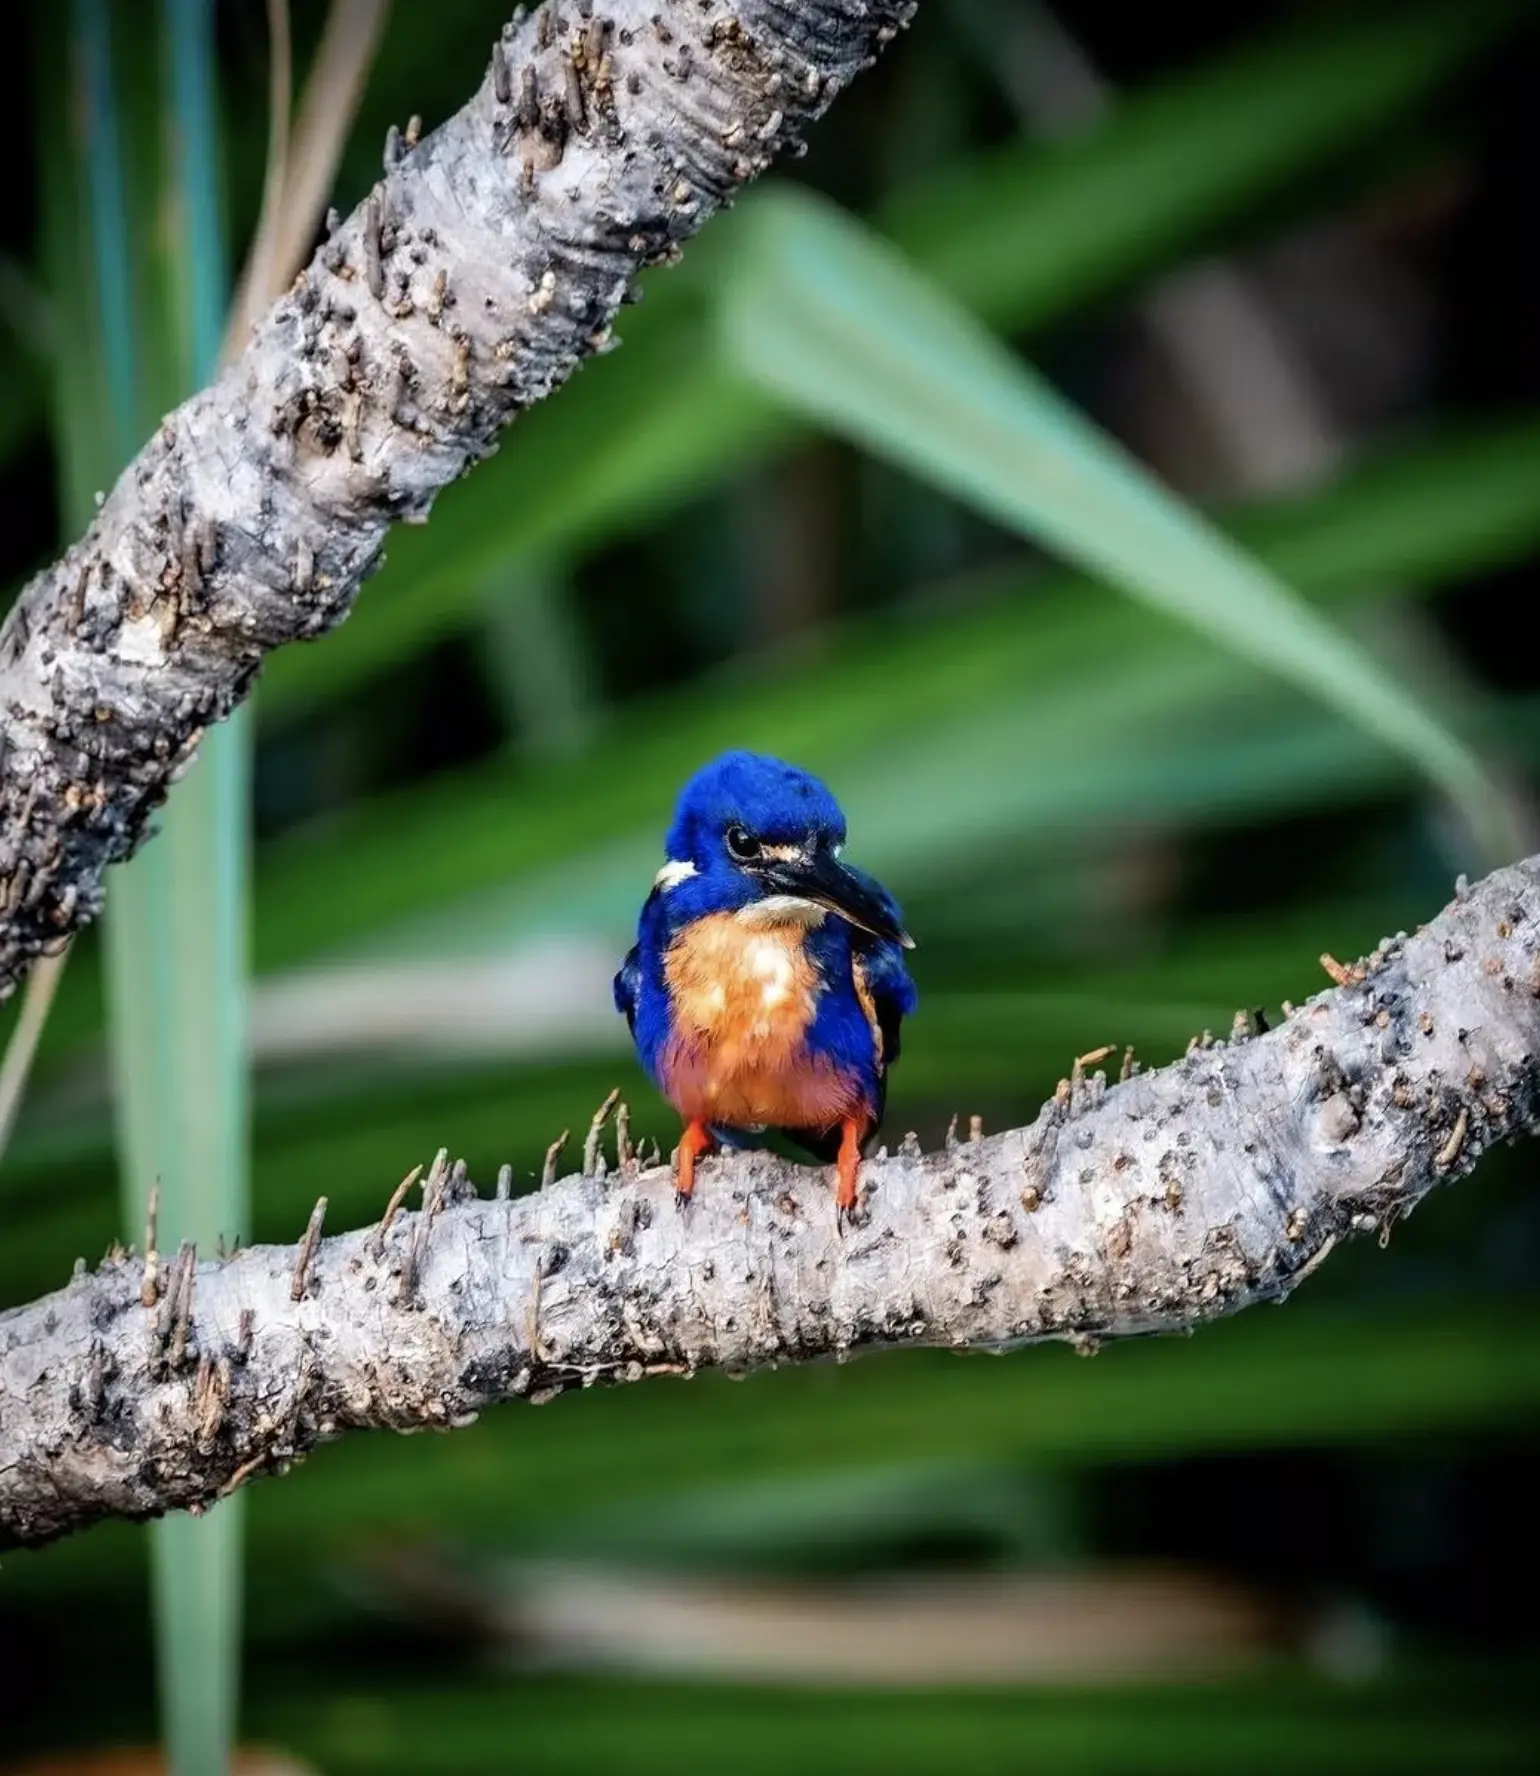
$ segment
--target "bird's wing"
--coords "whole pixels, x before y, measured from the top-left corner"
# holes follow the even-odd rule
[[[880,1038],[881,1055],[876,1069],[874,1115],[866,1137],[869,1142],[881,1125],[886,1109],[887,1073],[900,1055],[902,1020],[916,1008],[917,990],[902,961],[902,951],[896,944],[878,941],[857,950],[852,957],[853,978],[858,995]],[[827,1131],[788,1129],[781,1131],[788,1139],[823,1163],[832,1163],[838,1152],[842,1131],[837,1127]]]
[[[872,1011],[881,1039],[882,1050],[880,1070],[884,1073],[898,1060],[901,1050],[901,1027],[903,1019],[914,1011],[917,1001],[917,991],[904,965],[900,948],[891,942],[877,942],[857,952],[853,960],[858,988],[871,1001]]]
[[[916,1008],[917,990],[904,965],[899,946],[881,940],[857,952],[853,958],[853,970],[858,992],[875,1024],[880,1041],[873,1122],[868,1135],[875,1133],[885,1116],[888,1075],[901,1054],[901,1028],[903,1019]]]
[[[638,998],[641,986],[641,964],[640,945],[632,945],[613,981],[613,993],[616,1009],[625,1016],[633,1038],[635,1034]]]
[[[652,948],[655,954],[667,941],[667,916],[662,895],[655,884],[644,902],[639,916],[636,941],[626,955],[613,981],[613,996],[616,1009],[625,1016],[633,1039],[637,1037],[637,1022],[644,985],[644,949]]]

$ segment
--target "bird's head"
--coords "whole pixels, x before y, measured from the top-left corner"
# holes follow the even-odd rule
[[[683,787],[666,843],[668,860],[657,877],[659,887],[699,911],[734,911],[749,921],[817,922],[832,912],[862,932],[912,948],[897,906],[882,885],[840,860],[847,824],[830,791],[818,779],[778,759],[744,751],[731,751],[706,764]]]

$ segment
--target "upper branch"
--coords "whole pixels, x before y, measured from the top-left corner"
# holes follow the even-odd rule
[[[863,1221],[839,1240],[826,1173],[754,1154],[708,1161],[689,1210],[676,1213],[666,1170],[573,1177],[519,1200],[480,1199],[459,1169],[435,1168],[420,1211],[387,1216],[382,1228],[320,1240],[319,1212],[297,1247],[256,1247],[217,1263],[116,1254],[51,1297],[0,1316],[0,1542],[37,1543],[104,1516],[140,1517],[203,1503],[350,1427],[460,1425],[494,1402],[718,1364],[741,1369],[906,1342],[995,1347],[1050,1338],[1082,1340],[1189,1328],[1257,1301],[1280,1299],[1344,1237],[1390,1227],[1442,1179],[1464,1174],[1493,1142],[1534,1132],[1540,1089],[1540,857],[1492,875],[1412,937],[1398,936],[1275,1029],[1196,1049],[1174,1065],[1108,1086],[1100,1075],[1066,1084],[1032,1126],[925,1155],[905,1149],[865,1167]]]
[[[102,872],[141,843],[149,816],[193,757],[204,730],[242,700],[271,648],[320,635],[342,620],[396,520],[423,522],[438,491],[495,447],[500,428],[610,342],[610,324],[642,267],[676,258],[681,244],[815,119],[910,16],[916,0],[598,0],[553,1],[504,28],[481,88],[463,109],[421,142],[390,135],[385,178],[325,242],[222,379],[171,414],[117,483],[85,537],[24,590],[0,635],[0,999],[35,956],[59,945],[100,908]]]

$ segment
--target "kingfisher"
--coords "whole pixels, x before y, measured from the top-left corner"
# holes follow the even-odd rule
[[[626,1018],[643,1067],[685,1124],[676,1157],[676,1199],[683,1207],[693,1191],[697,1159],[719,1147],[753,1147],[774,1130],[836,1171],[836,1225],[842,1227],[857,1203],[861,1153],[883,1120],[888,1072],[900,1056],[901,1024],[918,1002],[902,953],[914,947],[895,900],[880,883],[841,860],[847,825],[838,803],[821,781],[781,759],[734,749],[703,766],[682,789],[666,839],[666,858],[641,909],[636,940],[614,979],[615,1007]]]

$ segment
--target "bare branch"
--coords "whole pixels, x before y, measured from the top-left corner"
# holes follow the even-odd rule
[[[756,1154],[708,1161],[689,1209],[676,1211],[666,1169],[570,1176],[519,1199],[481,1199],[441,1151],[415,1212],[399,1213],[400,1186],[378,1226],[321,1240],[321,1205],[298,1246],[254,1248],[196,1267],[186,1249],[168,1266],[118,1252],[47,1299],[0,1315],[0,1542],[39,1543],[100,1518],[194,1508],[354,1427],[463,1426],[490,1404],[719,1365],[741,1370],[901,1344],[994,1347],[1186,1330],[1255,1302],[1280,1300],[1345,1238],[1386,1231],[1440,1181],[1465,1174],[1494,1142],[1534,1132],[1540,1070],[1540,857],[1465,889],[1428,928],[1394,938],[1265,1035],[1240,1018],[1231,1039],[1193,1048],[1173,1066],[1113,1082],[1077,1068],[1031,1126],[922,1155],[911,1141],[865,1168],[863,1215],[841,1240],[827,1173]]]
[[[611,323],[643,267],[675,259],[684,240],[787,147],[909,18],[916,0],[715,0],[659,7],[654,0],[614,0],[562,8],[553,1],[506,26],[479,92],[432,135],[393,134],[386,174],[351,218],[339,224],[221,380],[171,414],[114,487],[85,538],[27,587],[0,633],[0,994],[100,909],[102,872],[141,843],[149,816],[193,758],[204,730],[240,702],[272,648],[325,633],[345,616],[363,579],[379,565],[389,524],[424,521],[439,490],[493,449],[502,426],[609,344]]]

